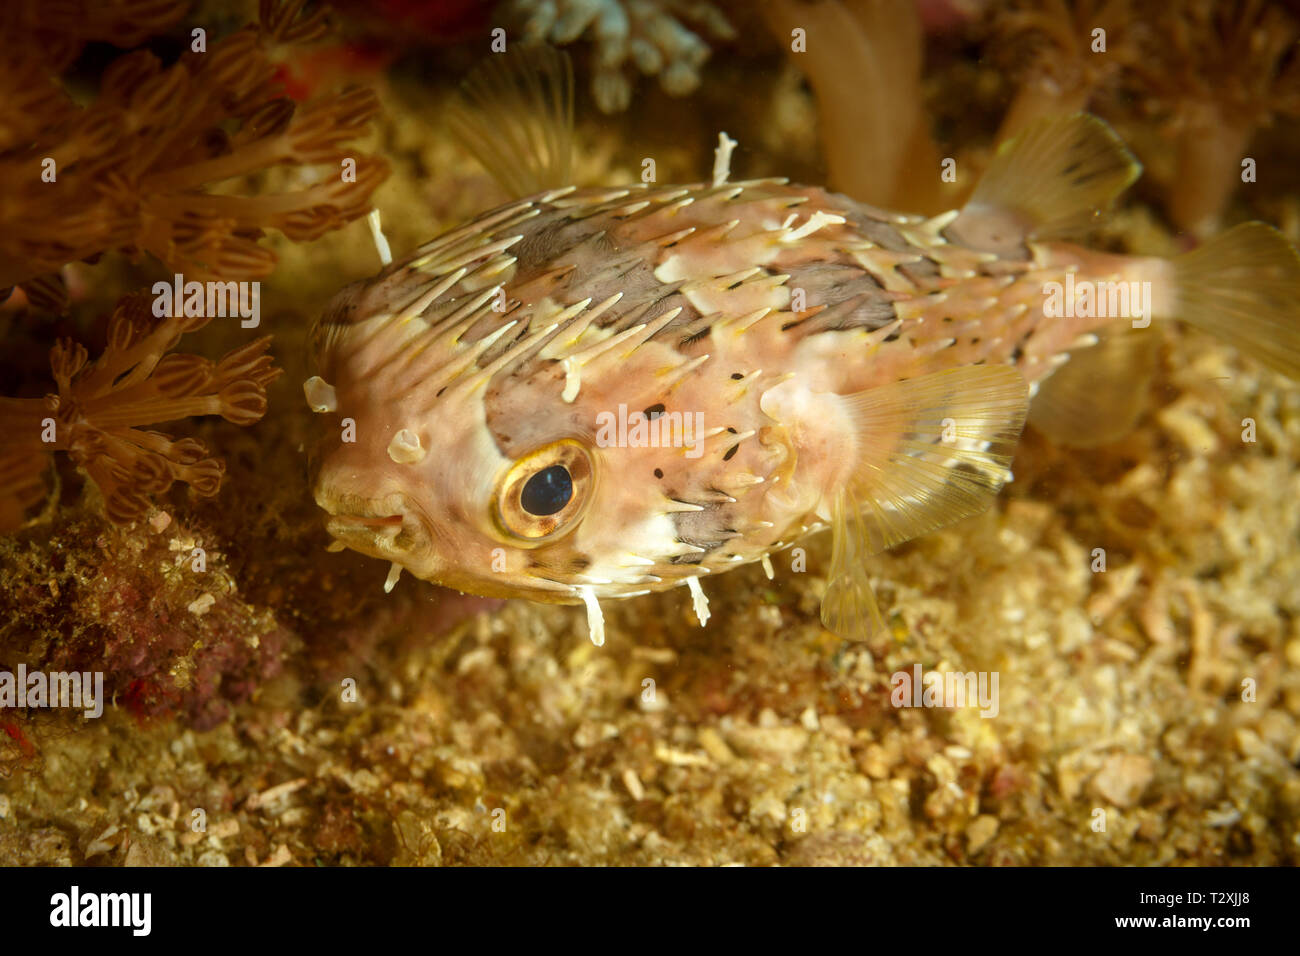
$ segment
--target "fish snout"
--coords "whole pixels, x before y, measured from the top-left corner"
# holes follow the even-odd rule
[[[398,492],[372,498],[359,496],[354,493],[340,492],[328,484],[317,485],[315,501],[327,514],[325,525],[327,532],[341,545],[364,554],[387,560],[407,560],[429,547],[431,536],[419,512],[405,494]]]

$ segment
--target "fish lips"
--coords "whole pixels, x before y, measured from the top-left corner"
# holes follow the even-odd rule
[[[327,512],[325,527],[329,534],[346,547],[367,555],[387,560],[406,560],[431,545],[431,536],[423,520],[404,495],[395,494],[372,500],[357,500],[352,496],[335,497],[326,490],[316,493],[317,504]]]

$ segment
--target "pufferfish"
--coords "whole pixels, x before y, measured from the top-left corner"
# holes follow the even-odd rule
[[[312,331],[316,374],[304,384],[310,406],[333,421],[316,454],[314,493],[335,543],[391,563],[387,590],[403,571],[466,593],[586,606],[591,639],[603,644],[602,602],[685,586],[702,626],[709,616],[701,579],[756,561],[772,576],[771,555],[829,527],[834,535],[821,621],[838,634],[858,639],[883,626],[864,566],[868,556],[985,510],[1004,484],[1024,421],[1081,446],[1106,441],[1130,425],[1157,332],[1149,319],[1174,317],[1219,335],[1293,378],[1300,369],[1300,257],[1274,228],[1249,222],[1174,260],[1103,253],[1066,243],[1136,178],[1141,168],[1107,125],[1086,113],[1041,121],[999,151],[965,207],[930,219],[877,209],[821,188],[775,179],[730,181],[730,139],[722,134],[710,182],[580,189],[569,183],[573,81],[566,57],[541,47],[490,58],[467,82],[452,117],[460,138],[520,198],[442,235],[336,295]]]

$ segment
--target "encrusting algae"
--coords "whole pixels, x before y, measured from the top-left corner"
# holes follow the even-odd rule
[[[326,21],[307,3],[184,4],[153,0],[55,17],[24,1],[0,12],[0,272],[16,290],[0,309],[4,534],[0,539],[0,670],[103,672],[105,713],[0,706],[0,863],[85,865],[828,864],[1295,864],[1300,858],[1300,393],[1279,374],[1295,370],[1294,252],[1260,218],[1300,241],[1300,200],[1290,182],[1288,10],[1226,3],[1241,50],[1272,37],[1269,60],[1211,58],[1218,28],[1205,3],[1016,3],[1017,24],[996,4],[874,5],[865,0],[708,5],[718,19],[696,20],[661,0],[420,5],[345,3]],[[314,499],[353,457],[366,490],[425,468],[438,476],[389,512],[335,499],[349,543],[417,544],[418,502],[456,504],[428,523],[427,570],[456,586],[513,597],[522,573],[589,587],[609,639],[592,645],[587,608],[467,597],[409,577],[385,594],[385,565],[331,542]],[[456,87],[491,50],[500,25],[514,54],[527,32],[571,47],[574,73],[505,154],[484,130],[518,115],[481,79]],[[159,308],[149,289],[184,279],[261,282],[261,325]],[[689,543],[647,572],[687,590],[608,600],[594,564],[649,542]],[[896,681],[916,675],[997,677],[997,707],[899,705]],[[880,466],[815,481],[814,520],[755,507],[811,460],[830,465],[874,448]],[[1231,99],[1250,88],[1258,181],[1242,181],[1232,106],[1184,128],[1198,84]],[[1230,184],[1174,216],[1196,139],[1221,150],[1198,181]],[[1099,282],[1151,282],[1135,316],[1097,315]],[[1021,55],[1036,43],[1070,52],[1056,96],[1022,93],[1055,64]],[[38,179],[49,151],[76,202],[113,225],[84,222]],[[800,434],[775,435],[771,421],[830,395],[854,414],[807,414]],[[682,503],[635,539],[649,489],[664,485]],[[397,257],[380,265],[365,223],[373,202]],[[1109,218],[1095,217],[1137,172],[1125,141],[1149,170]],[[1093,55],[1089,14],[1104,15],[1111,62]],[[671,20],[698,43],[642,30]],[[344,159],[358,158],[358,183],[339,178]],[[733,487],[738,474],[784,479]]]

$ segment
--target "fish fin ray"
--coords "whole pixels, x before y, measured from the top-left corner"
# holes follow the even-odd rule
[[[1123,329],[1114,331],[1108,329],[1098,332],[1099,344],[1072,352],[1069,361],[1042,382],[1032,400],[1028,418],[1030,424],[1058,444],[1081,448],[1095,447],[1115,441],[1131,431],[1146,408],[1149,384],[1154,374],[1159,351],[1160,339],[1149,328],[1144,330]]]
[[[1194,250],[1172,259],[1176,294],[1175,315],[1192,325],[1215,335],[1292,379],[1300,381],[1300,320],[1296,304],[1300,299],[1300,256],[1283,235],[1272,227],[1260,222],[1246,222],[1231,229]]]
[[[503,54],[494,54],[469,74],[448,110],[448,122],[454,136],[513,197],[521,198],[571,184],[574,130],[574,87],[572,65],[568,55],[549,46],[518,46]]]
[[[837,497],[832,513],[832,558],[826,590],[820,606],[820,615],[823,626],[844,639],[852,641],[864,641],[883,631],[885,626],[866,572],[865,562],[869,555],[869,541],[860,506],[850,489],[843,489]]]
[[[959,216],[944,232],[949,238],[969,246],[996,252],[1011,251],[1026,239],[1062,238],[1086,229],[1109,204],[1139,177],[1141,165],[1107,123],[1089,114],[1079,113],[1039,120],[1002,145]]]
[[[938,372],[845,396],[855,427],[859,456],[851,482],[858,501],[865,505],[864,516],[868,551],[878,552],[986,510],[1010,475],[1010,463],[1027,412],[1028,390],[1024,378],[1012,365],[972,366]]]

